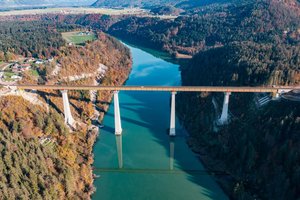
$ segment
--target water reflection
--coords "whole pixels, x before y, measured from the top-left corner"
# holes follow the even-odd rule
[[[122,145],[123,147],[122,140],[122,135],[118,135],[120,136],[115,136],[116,141],[117,153],[118,165],[119,169],[123,169],[123,150]],[[174,137],[170,137],[169,140],[169,168],[170,170],[174,170],[174,165],[175,145],[175,141]]]
[[[170,145],[169,143],[170,151],[170,158],[169,165],[170,163],[169,168],[171,170],[175,169],[174,168],[174,152],[175,144],[174,137],[170,137]]]
[[[120,169],[124,168],[123,167],[123,157],[122,142],[122,135],[118,135],[120,136],[116,136],[116,144],[117,148],[118,160],[118,164]]]

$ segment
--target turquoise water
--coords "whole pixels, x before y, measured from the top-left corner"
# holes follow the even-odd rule
[[[227,199],[223,192],[215,182],[205,171],[197,156],[189,149],[186,143],[185,134],[177,121],[177,137],[171,138],[167,135],[170,122],[170,94],[159,92],[120,92],[119,96],[121,117],[123,132],[122,136],[116,137],[114,134],[114,108],[112,103],[103,121],[105,128],[101,129],[99,138],[94,147],[95,160],[94,165],[95,168],[94,173],[101,176],[95,180],[96,192],[92,199],[107,200],[181,200]],[[133,58],[133,69],[126,85],[180,85],[180,77],[179,66],[165,61],[141,50],[128,46],[131,50]]]

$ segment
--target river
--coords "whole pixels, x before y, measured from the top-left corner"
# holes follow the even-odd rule
[[[228,199],[221,189],[212,178],[206,172],[198,158],[188,147],[186,143],[186,134],[177,121],[177,137],[171,138],[167,135],[170,121],[170,94],[159,92],[120,92],[119,96],[121,117],[123,132],[122,136],[116,137],[114,134],[114,108],[112,103],[103,121],[105,127],[101,129],[99,138],[94,147],[94,153],[95,157],[94,166],[94,173],[100,176],[94,183],[97,189],[91,198],[97,200],[195,200],[218,199]],[[181,81],[179,66],[165,61],[139,49],[129,46],[132,53],[133,61],[133,66],[132,71],[126,85],[159,85],[163,86],[172,85],[180,85]]]

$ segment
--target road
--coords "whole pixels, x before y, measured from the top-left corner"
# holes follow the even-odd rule
[[[45,89],[56,90],[89,90],[112,91],[161,91],[170,92],[174,91],[179,92],[225,92],[246,93],[283,93],[288,92],[294,90],[300,90],[300,86],[295,86],[261,87],[231,87],[209,86],[95,86],[91,85],[81,86],[73,86],[51,85],[1,85],[0,87],[6,87],[22,89],[45,90]]]

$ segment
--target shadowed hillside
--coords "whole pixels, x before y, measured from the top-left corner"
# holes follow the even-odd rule
[[[222,107],[223,95],[209,94],[196,95],[192,94],[180,94],[178,110],[185,126],[191,134],[189,143],[194,150],[201,154],[201,158],[209,169],[215,170],[222,169],[229,173],[230,177],[220,177],[220,181],[228,193],[235,199],[299,199],[299,192],[299,147],[300,143],[299,134],[299,102],[292,102],[284,100],[271,102],[264,107],[260,108],[255,104],[255,94],[231,94],[230,103],[231,120],[230,124],[219,128],[217,133],[213,125],[219,116],[214,114],[216,110],[212,102],[214,98]],[[299,13],[296,12],[297,8],[290,8],[291,4],[286,4],[276,1],[268,1],[262,4],[255,4],[249,15],[245,16],[243,21],[235,30],[236,34],[225,34],[223,45],[219,47],[201,51],[195,55],[188,65],[182,67],[182,85],[233,85],[238,86],[243,85],[247,86],[270,85],[300,85],[300,78],[299,19]]]

